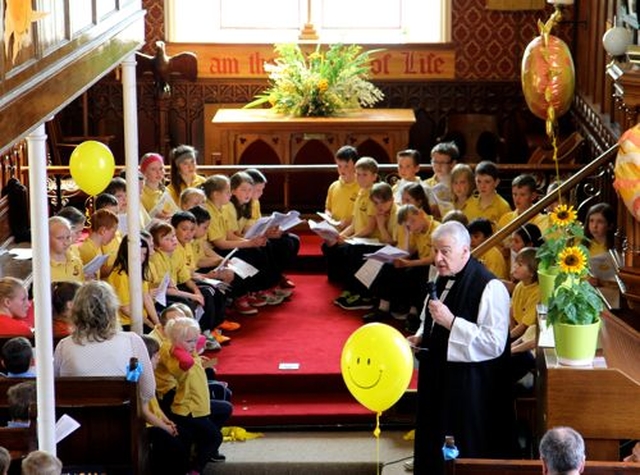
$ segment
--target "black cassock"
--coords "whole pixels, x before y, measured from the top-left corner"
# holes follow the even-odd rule
[[[445,435],[453,435],[461,457],[490,458],[510,458],[514,456],[514,420],[512,391],[509,376],[509,363],[510,351],[508,334],[505,338],[506,344],[502,355],[492,360],[481,362],[460,363],[447,361],[447,348],[450,331],[437,324],[433,326],[427,309],[422,346],[429,350],[419,352],[418,408],[416,422],[414,473],[421,475],[439,475],[444,473],[444,463],[442,451]],[[437,294],[441,297],[446,286],[450,288],[443,301],[456,317],[476,322],[482,294],[488,282],[496,277],[472,257],[461,272],[454,277],[439,277],[436,282]],[[453,283],[446,284],[453,279]]]

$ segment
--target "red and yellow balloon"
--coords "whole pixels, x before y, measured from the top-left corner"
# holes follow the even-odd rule
[[[368,409],[379,414],[394,405],[405,392],[410,382],[413,371],[413,354],[406,338],[396,329],[388,325],[380,323],[372,323],[362,326],[350,335],[343,348],[341,359],[341,372],[348,389],[358,402]]]
[[[104,144],[97,141],[90,140],[82,143],[77,146],[72,153],[70,159],[70,172],[72,177],[80,189],[89,195],[93,196],[99,194],[106,188],[113,176],[115,168],[115,162],[114,157],[110,149]]]
[[[640,221],[640,124],[635,126],[623,133],[619,140],[619,148],[615,164],[614,171],[615,179],[613,184],[629,211],[635,219]]]
[[[530,42],[526,48],[523,56],[521,68],[521,79],[524,96],[527,104],[532,113],[546,121],[547,134],[553,139],[555,125],[558,118],[568,111],[573,99],[575,88],[575,72],[574,65],[570,51],[566,43],[557,37],[550,34],[551,29],[559,19],[561,13],[557,11],[545,24],[539,23],[540,35]]]

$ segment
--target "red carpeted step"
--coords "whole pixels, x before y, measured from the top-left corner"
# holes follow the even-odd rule
[[[292,298],[278,306],[261,308],[257,316],[232,315],[243,326],[239,331],[228,334],[233,340],[218,353],[217,375],[220,380],[227,381],[233,391],[234,414],[230,424],[244,426],[326,424],[367,424],[373,414],[359,404],[346,388],[340,369],[340,358],[344,344],[350,335],[363,324],[362,318],[363,312],[345,311],[331,303],[341,290],[329,283],[323,274],[288,274],[296,284]]]

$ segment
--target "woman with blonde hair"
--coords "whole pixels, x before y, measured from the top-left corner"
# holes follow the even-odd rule
[[[30,304],[28,298],[27,292],[22,281],[16,278],[7,276],[0,279],[0,333],[4,336],[21,336],[30,337],[33,335],[33,331],[27,319]]]
[[[132,332],[121,331],[118,315],[119,302],[111,286],[104,281],[92,281],[83,285],[77,292],[72,305],[71,319],[74,326],[73,333],[60,341],[54,352],[54,376],[126,376],[131,358],[136,358],[142,369],[139,381],[139,390],[142,401],[146,403],[155,395],[155,382],[151,362],[145,345],[140,336]]]

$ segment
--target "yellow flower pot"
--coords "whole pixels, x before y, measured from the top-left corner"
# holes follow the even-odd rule
[[[574,366],[587,366],[592,364],[596,352],[599,332],[601,322],[599,318],[595,323],[588,325],[577,325],[558,323],[553,325],[556,354],[561,365]]]
[[[548,305],[549,298],[552,296],[555,286],[555,280],[558,274],[558,269],[554,267],[547,269],[538,269],[538,279],[540,294],[541,304]]]

